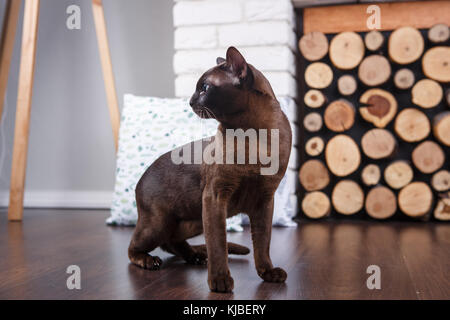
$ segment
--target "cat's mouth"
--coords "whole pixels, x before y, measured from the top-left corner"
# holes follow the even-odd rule
[[[200,118],[205,119],[209,119],[213,118],[216,119],[216,118],[213,112],[207,107],[197,107],[199,108],[194,107],[193,109],[194,113],[196,113]]]

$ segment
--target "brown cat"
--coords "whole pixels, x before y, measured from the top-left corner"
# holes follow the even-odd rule
[[[196,164],[174,162],[174,151],[164,154],[151,165],[141,178],[136,187],[136,199],[138,211],[138,222],[129,247],[129,257],[131,262],[141,267],[154,270],[159,268],[162,262],[159,257],[148,255],[158,246],[167,251],[183,258],[189,263],[202,264],[208,262],[208,283],[211,290],[219,292],[231,292],[234,284],[229,272],[227,253],[248,254],[248,248],[226,241],[226,218],[244,211],[250,219],[256,269],[258,274],[266,282],[284,282],[287,276],[283,269],[273,267],[269,253],[274,202],[274,194],[286,170],[291,148],[291,131],[289,123],[280,106],[267,79],[256,69],[248,64],[236,48],[229,47],[225,59],[217,58],[217,65],[203,74],[198,82],[190,103],[195,113],[203,118],[215,117],[220,123],[215,138],[200,141],[201,152],[213,146],[211,154],[216,162],[206,161]],[[234,139],[229,143],[224,137],[238,129],[242,132],[268,132],[267,137],[256,136],[256,142],[249,134],[242,145]],[[175,154],[186,159],[195,158],[195,145],[198,141],[183,146]],[[192,246],[185,240],[205,232],[206,246]],[[267,159],[263,160],[261,154],[264,149],[272,160],[276,161],[275,170],[267,170]],[[253,162],[249,159],[255,150],[260,153],[260,158]],[[237,159],[237,163],[230,164],[228,160]],[[242,163],[242,150],[247,160]]]

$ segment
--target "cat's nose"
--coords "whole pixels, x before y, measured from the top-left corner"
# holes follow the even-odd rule
[[[194,104],[194,97],[191,97],[191,98],[189,102],[190,106],[192,107]]]

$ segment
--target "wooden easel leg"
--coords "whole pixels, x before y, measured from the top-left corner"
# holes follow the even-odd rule
[[[102,0],[92,0],[93,13],[99,49],[104,81],[110,117],[113,133],[116,151],[118,147],[118,139],[120,120],[120,115],[113,72],[107,35]]]
[[[28,142],[29,126],[32,96],[35,56],[37,37],[39,9],[39,0],[26,0],[24,11],[22,42],[17,105],[16,112],[15,133],[14,140],[10,189],[10,196],[8,212],[8,219],[11,221],[21,221],[23,216],[23,202]]]
[[[2,34],[0,40],[0,109],[0,118],[1,120],[3,109],[3,105],[6,91],[11,58],[13,52],[16,29],[19,13],[21,1],[19,0],[8,0],[6,6],[3,25],[2,30]]]

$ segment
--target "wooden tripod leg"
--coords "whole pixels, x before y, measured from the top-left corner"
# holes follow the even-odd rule
[[[39,0],[25,0],[22,41],[17,104],[16,113],[15,131],[11,173],[10,196],[8,214],[9,221],[18,221],[22,220],[23,212],[23,202],[28,142],[29,126],[32,96],[35,56],[37,37],[39,9]]]
[[[13,52],[16,29],[19,13],[21,1],[19,0],[8,0],[6,6],[2,30],[2,34],[0,40],[0,109],[0,120],[2,116],[3,106],[6,91],[11,58]]]
[[[93,13],[101,62],[105,87],[113,134],[116,151],[118,147],[118,139],[120,120],[120,115],[113,72],[110,54],[105,21],[102,0],[92,0]]]

